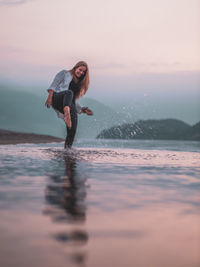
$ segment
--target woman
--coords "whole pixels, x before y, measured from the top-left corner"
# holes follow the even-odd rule
[[[88,115],[93,115],[93,112],[87,107],[82,107],[77,103],[77,99],[86,94],[89,86],[89,71],[87,63],[83,61],[79,61],[70,71],[64,70],[60,71],[55,77],[51,85],[47,90],[49,94],[45,104],[48,108],[52,105],[58,116],[59,117],[64,119],[67,129],[67,135],[64,148],[68,147],[69,148],[72,146],[76,132],[77,126],[77,120],[78,122],[77,113],[85,113]]]

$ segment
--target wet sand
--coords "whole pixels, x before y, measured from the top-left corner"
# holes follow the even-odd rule
[[[62,142],[65,140],[57,137],[47,135],[43,135],[30,133],[24,133],[11,131],[5,130],[0,129],[0,145],[15,144],[33,143],[34,144],[46,143],[57,142]]]

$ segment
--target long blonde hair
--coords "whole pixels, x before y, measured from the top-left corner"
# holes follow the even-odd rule
[[[86,70],[84,75],[80,82],[80,92],[77,97],[78,98],[79,98],[86,94],[86,93],[88,89],[90,80],[89,79],[89,69],[87,63],[84,61],[79,61],[70,71],[70,72],[74,78],[76,68],[80,67],[81,66],[87,67],[86,68]]]

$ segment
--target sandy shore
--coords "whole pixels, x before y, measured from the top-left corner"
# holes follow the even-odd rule
[[[14,144],[27,143],[32,143],[36,144],[41,143],[62,142],[65,140],[63,139],[47,135],[43,135],[30,133],[24,133],[11,131],[5,130],[0,129],[0,145]]]

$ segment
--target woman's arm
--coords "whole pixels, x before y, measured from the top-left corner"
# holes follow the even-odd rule
[[[56,92],[60,83],[61,83],[64,78],[65,72],[67,71],[63,70],[59,72],[58,72],[55,77],[50,86],[47,90],[48,92],[52,90]]]
[[[85,113],[88,115],[93,115],[92,109],[91,111],[88,107],[81,107],[81,106],[76,100],[76,109],[78,114]]]
[[[49,88],[47,90],[49,94],[47,99],[45,103],[45,107],[46,105],[49,109],[52,104],[52,99],[54,91],[56,92],[60,83],[61,83],[64,78],[65,72],[65,70],[61,70],[63,71],[58,72],[55,77]]]
[[[45,103],[45,106],[47,106],[47,108],[51,108],[50,107],[52,104],[52,100],[54,91],[50,89],[49,88],[49,92],[48,90],[49,94],[48,97]]]

